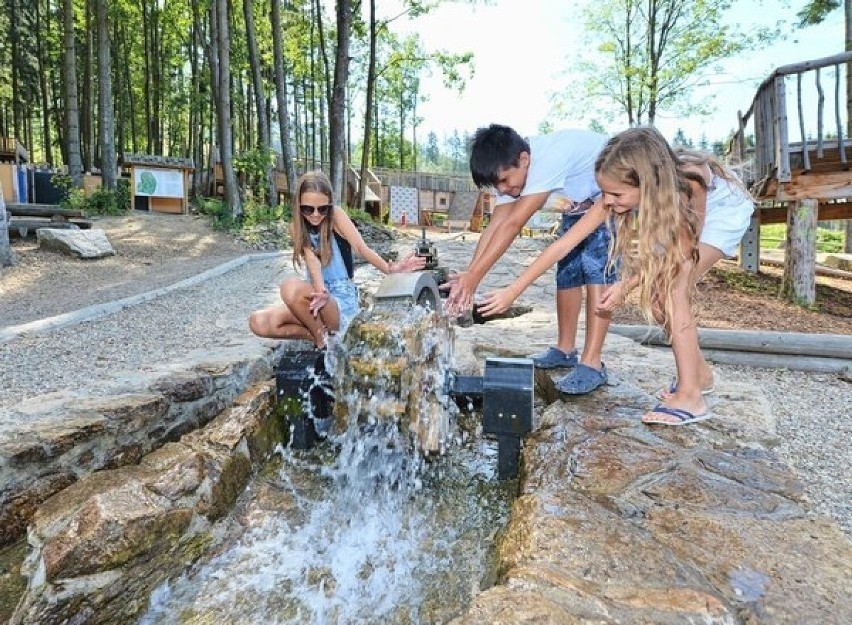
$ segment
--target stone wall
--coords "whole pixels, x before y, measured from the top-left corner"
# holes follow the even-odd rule
[[[29,526],[30,552],[23,568],[30,582],[10,624],[76,622],[99,624],[132,622],[147,606],[149,594],[166,579],[177,575],[213,541],[212,523],[228,513],[245,486],[253,469],[266,461],[276,445],[286,439],[285,423],[275,415],[275,388],[272,380],[256,384],[239,396],[205,426],[142,456],[136,464],[98,471],[81,478],[39,506]],[[155,410],[161,417],[169,411]]]

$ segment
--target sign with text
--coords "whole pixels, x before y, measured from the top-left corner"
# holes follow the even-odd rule
[[[178,198],[184,198],[184,176],[182,171],[159,169],[150,169],[134,167],[135,194],[143,196]]]

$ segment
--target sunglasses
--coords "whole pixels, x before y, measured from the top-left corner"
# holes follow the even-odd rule
[[[304,205],[300,205],[300,212],[303,216],[307,217],[312,215],[315,211],[321,216],[326,216],[333,207],[334,206],[330,204],[317,206],[306,205],[302,204]]]

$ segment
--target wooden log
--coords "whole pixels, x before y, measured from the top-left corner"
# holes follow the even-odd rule
[[[35,234],[38,229],[48,228],[63,229],[87,229],[91,227],[91,222],[86,222],[82,224],[78,221],[54,221],[42,219],[21,219],[15,218],[8,221],[8,233],[11,238],[24,238]]]
[[[86,216],[82,211],[74,209],[64,209],[57,205],[41,204],[29,204],[11,203],[7,205],[7,209],[12,216],[31,217],[38,217],[51,218],[55,216],[59,216],[67,218],[85,218]]]
[[[833,334],[812,334],[789,332],[771,332],[698,328],[699,344],[703,350],[707,349],[831,358],[837,358],[848,360],[852,357],[852,336]],[[668,345],[662,330],[657,327],[612,324],[609,331],[651,345]]]
[[[781,294],[798,305],[812,306],[816,300],[815,280],[817,217],[817,199],[803,199],[789,204],[786,252],[785,256],[786,264],[781,286]]]
[[[812,356],[796,356],[784,354],[767,354],[752,352],[743,352],[723,350],[707,350],[703,353],[707,359],[714,363],[801,371],[842,374],[852,371],[852,359],[832,358],[827,358]]]

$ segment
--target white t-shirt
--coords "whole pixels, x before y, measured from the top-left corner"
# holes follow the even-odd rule
[[[608,140],[608,136],[590,131],[567,129],[550,134],[530,137],[528,141],[530,145],[530,164],[521,197],[548,191],[552,194],[549,203],[561,210],[571,202],[578,203],[600,193],[594,174],[594,164],[598,155]],[[496,205],[512,202],[518,198],[497,193],[495,199]]]

